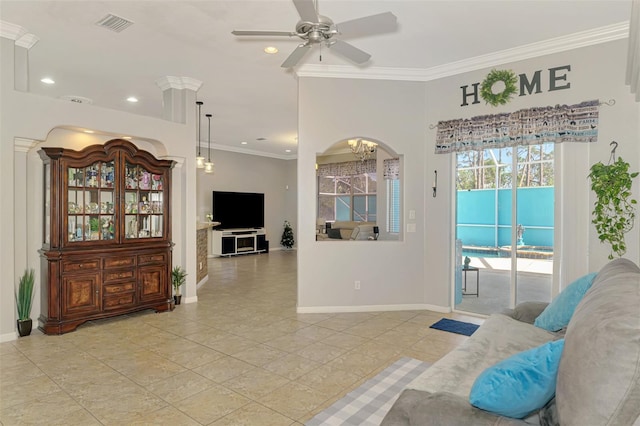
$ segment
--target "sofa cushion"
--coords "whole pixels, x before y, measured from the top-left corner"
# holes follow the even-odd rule
[[[591,288],[578,306],[567,328],[564,351],[560,364],[556,392],[556,403],[560,424],[569,426],[596,425],[625,425],[640,424],[640,269],[627,259],[616,259],[604,266],[595,279]]]
[[[477,376],[487,368],[512,355],[538,346],[549,341],[555,340],[555,334],[504,315],[494,314],[489,317],[474,334],[463,343],[444,357],[439,360],[409,384],[406,388],[433,392],[450,392],[468,400],[469,393]]]
[[[485,426],[503,426],[528,425],[523,421],[501,417],[478,409],[470,405],[466,399],[459,396],[444,392],[431,393],[413,390],[404,390],[383,420],[380,426],[408,426],[412,425],[429,426],[458,426],[462,425]]]
[[[591,273],[577,279],[564,289],[544,310],[535,320],[534,325],[549,331],[557,331],[567,326],[577,306],[582,299],[584,295],[591,286],[597,273]]]
[[[529,414],[542,408],[552,399],[555,394],[557,371],[564,344],[563,339],[555,341],[548,342],[540,346],[514,355],[488,368],[479,375],[472,388],[469,397],[470,403],[474,406],[493,413],[514,418],[524,418]]]

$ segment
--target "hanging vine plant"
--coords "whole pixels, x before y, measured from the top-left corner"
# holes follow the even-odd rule
[[[482,83],[480,93],[481,97],[489,104],[493,106],[503,105],[507,103],[516,91],[517,76],[515,74],[512,70],[499,70],[493,69],[487,76]],[[495,94],[492,89],[494,84],[499,81],[503,81],[505,87],[502,92]]]
[[[634,224],[636,200],[631,198],[632,179],[638,176],[638,172],[629,173],[630,165],[619,157],[615,162],[605,165],[600,162],[592,165],[590,170],[591,188],[596,193],[596,200],[592,214],[592,221],[598,233],[601,243],[607,243],[611,245],[611,252],[607,258],[613,259],[615,254],[620,258],[626,251],[626,244],[623,235],[633,228]]]

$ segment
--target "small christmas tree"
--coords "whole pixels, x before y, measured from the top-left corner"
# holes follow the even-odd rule
[[[285,247],[286,248],[292,248],[294,244],[294,240],[293,231],[289,221],[284,220],[284,229],[281,240],[281,245]]]

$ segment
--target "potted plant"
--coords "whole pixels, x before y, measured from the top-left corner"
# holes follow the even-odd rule
[[[634,224],[636,200],[631,198],[632,179],[638,176],[639,172],[629,173],[629,164],[619,157],[615,162],[605,165],[599,161],[590,168],[591,189],[596,193],[596,200],[592,213],[593,217],[592,221],[602,243],[606,242],[611,245],[611,252],[607,258],[613,259],[615,254],[620,257],[626,252],[626,244],[624,238],[624,234],[632,229]]]
[[[172,284],[174,291],[174,297],[175,305],[180,305],[181,301],[181,292],[180,287],[186,282],[186,278],[187,274],[185,270],[180,267],[182,266],[175,266],[172,270],[171,274]]]
[[[292,248],[294,244],[294,237],[292,228],[289,222],[285,220],[284,225],[284,229],[281,240],[281,245],[288,249]]]
[[[18,317],[17,322],[18,332],[21,337],[30,335],[32,328],[32,320],[30,316],[34,295],[34,269],[30,269],[26,270],[20,279],[18,287],[15,292],[15,297]]]

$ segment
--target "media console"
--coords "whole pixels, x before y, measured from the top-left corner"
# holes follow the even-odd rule
[[[215,256],[229,256],[233,255],[266,252],[267,248],[266,233],[264,228],[256,229],[238,229],[216,230],[212,230],[212,254]]]

